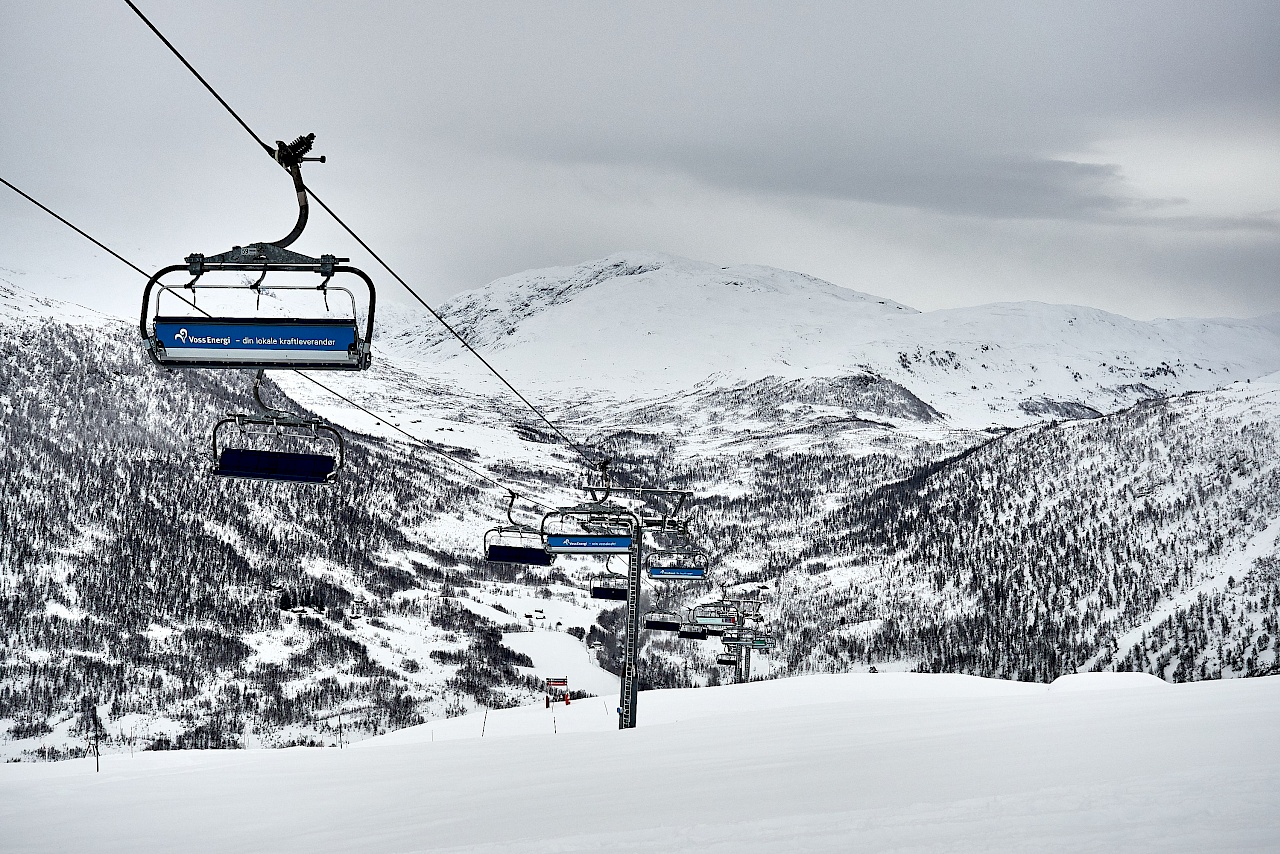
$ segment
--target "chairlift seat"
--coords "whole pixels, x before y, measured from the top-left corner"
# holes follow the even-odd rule
[[[709,561],[705,552],[693,549],[676,549],[651,552],[646,561],[648,576],[656,580],[691,581],[706,579]]]
[[[706,603],[694,607],[692,611],[692,622],[704,626],[727,627],[735,627],[741,625],[741,614],[733,603]]]
[[[724,653],[717,655],[716,662],[718,665],[727,666],[732,666],[737,664],[738,660],[736,655],[729,653]]]
[[[740,626],[741,622],[740,616],[736,614],[699,614],[695,611],[693,615],[692,622],[699,625],[722,628]]]
[[[699,626],[686,624],[679,627],[678,637],[684,639],[705,640],[708,635],[706,628]]]
[[[309,218],[309,195],[301,174],[301,165],[309,161],[323,161],[324,157],[308,157],[316,136],[308,133],[288,143],[279,140],[273,155],[291,176],[299,213],[291,231],[280,240],[233,246],[229,251],[213,255],[192,252],[182,263],[165,267],[150,276],[143,292],[139,330],[150,357],[164,368],[223,368],[359,370],[370,367],[376,304],[375,284],[365,272],[344,264],[351,259],[325,254],[315,258],[288,249],[304,231]],[[264,291],[276,298],[309,292],[322,294],[327,314],[331,294],[344,295],[351,304],[346,318],[292,314],[283,318],[268,318],[257,314]],[[197,301],[197,293],[212,290],[233,292],[253,299],[253,313],[229,317],[209,317]],[[362,335],[358,318],[361,313],[351,289],[330,282],[337,275],[356,277],[367,291]],[[310,273],[322,277],[318,286],[265,281],[269,273]],[[161,297],[167,292],[204,316],[165,314],[161,309]],[[205,274],[255,273],[259,278],[238,283],[203,281]],[[163,283],[165,278],[177,272],[193,277],[180,287]]]
[[[628,585],[625,577],[608,573],[604,573],[592,576],[591,583],[591,595],[593,599],[599,599],[619,601],[626,601],[628,597]]]
[[[221,451],[214,473],[220,476],[237,478],[323,484],[332,482],[337,466],[337,459],[330,455],[272,451],[237,448],[228,448]]]

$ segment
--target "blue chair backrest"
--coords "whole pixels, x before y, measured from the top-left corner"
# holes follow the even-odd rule
[[[254,479],[310,483],[325,483],[336,468],[336,458],[332,456],[311,454],[231,448],[221,452],[215,473],[222,476]]]
[[[536,566],[551,566],[553,556],[541,548],[512,546],[497,544],[488,545],[485,559],[491,562],[509,563]]]

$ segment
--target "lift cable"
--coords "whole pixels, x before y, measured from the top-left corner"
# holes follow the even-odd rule
[[[205,79],[197,70],[141,11],[131,0],[125,0],[126,3],[151,30],[204,86],[240,125],[269,155],[274,157],[275,149],[265,143]]]
[[[602,461],[599,457],[588,453],[584,447],[564,433],[544,412],[524,395],[469,342],[430,305],[379,255],[308,186],[305,191],[366,251],[438,322],[472,354],[528,408],[593,469],[598,467]],[[130,8],[153,32],[258,144],[274,159],[276,150],[265,143],[194,67],[131,0],[123,0]]]
[[[422,439],[408,432],[333,388],[301,371],[293,370],[295,374],[309,381],[330,394],[371,417],[377,422],[395,431],[421,447],[446,459],[449,463],[498,488],[509,493],[513,493],[544,510],[554,509],[551,506],[512,489],[486,472],[466,464]],[[69,228],[141,275],[149,278],[149,274],[138,266],[2,177],[1,183]],[[189,306],[207,316],[208,312],[170,289],[171,293]]]
[[[145,277],[149,277],[148,273],[87,233],[34,198],[0,176],[0,182],[24,198],[104,251]]]

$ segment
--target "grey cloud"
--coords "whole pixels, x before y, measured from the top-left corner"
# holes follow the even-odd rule
[[[1257,233],[1280,236],[1280,215],[1273,211],[1241,216],[1136,216],[1125,218],[1124,223],[1176,231],[1197,232],[1244,233]]]
[[[1188,128],[1256,126],[1280,114],[1280,5],[1273,2],[843,2],[367,4],[230,0],[215,5],[148,0],[141,5],[263,136],[275,140],[314,130],[330,164],[310,171],[311,181],[390,258],[400,259],[440,296],[519,269],[643,246],[730,263],[751,261],[855,271],[873,291],[876,275],[915,282],[964,266],[980,272],[1000,265],[1029,229],[1037,251],[998,296],[1018,299],[1020,282],[1055,283],[1033,290],[1042,299],[1105,291],[1113,310],[1146,312],[1152,280],[1168,281],[1169,300],[1195,312],[1196,292],[1236,294],[1232,306],[1280,308],[1268,262],[1276,253],[1275,217],[1228,201],[1206,216],[1176,199],[1143,196],[1121,164],[1086,162],[1091,146],[1139,127],[1176,135]],[[124,6],[111,4],[10,3],[0,35],[0,171],[146,265],[276,235],[292,221],[287,181]],[[80,252],[13,200],[0,197],[0,264],[49,270]],[[867,267],[865,247],[884,245],[878,224],[897,215],[926,237],[878,270]],[[931,253],[961,222],[969,237],[939,265]],[[1094,230],[1107,250],[1077,264],[1080,229]],[[306,241],[342,246],[343,236],[318,215]],[[929,308],[929,291],[921,286],[910,299]],[[1142,242],[1165,247],[1163,254],[1144,254]],[[864,205],[857,217],[827,212]]]
[[[709,153],[699,158],[673,157],[668,165],[729,188],[921,208],[945,213],[1000,218],[1047,218],[1088,219],[1176,204],[1177,200],[1142,199],[1126,193],[1119,166],[1046,159],[1002,159],[958,156],[955,152],[922,153],[910,159],[869,159],[855,152],[845,156],[807,156],[802,144],[792,152],[759,152],[755,156]]]

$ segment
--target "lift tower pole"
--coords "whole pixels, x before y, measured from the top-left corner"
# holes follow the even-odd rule
[[[605,482],[599,485],[583,484],[582,488],[590,494],[591,501],[579,505],[554,509],[544,515],[540,530],[549,553],[597,554],[602,555],[622,554],[622,549],[613,547],[623,531],[627,531],[626,618],[623,642],[623,660],[618,711],[620,729],[635,728],[637,719],[638,681],[638,660],[641,622],[640,615],[641,578],[644,562],[644,536],[647,531],[687,534],[687,523],[682,520],[681,511],[692,493],[679,490],[611,486],[608,475],[608,461],[599,466]],[[608,501],[612,494],[624,495],[641,503],[657,499],[666,503],[665,510],[656,515]],[[571,543],[572,537],[548,532],[548,526],[556,528],[567,525],[586,530],[588,541],[594,535],[603,542],[597,545]],[[596,596],[593,588],[593,597],[610,599],[614,596]]]
[[[639,647],[640,617],[639,613],[643,539],[643,521],[637,518],[632,527],[631,543],[628,560],[626,621],[624,641],[624,658],[620,692],[619,713],[619,729],[635,728],[638,695],[637,672],[637,663]]]

